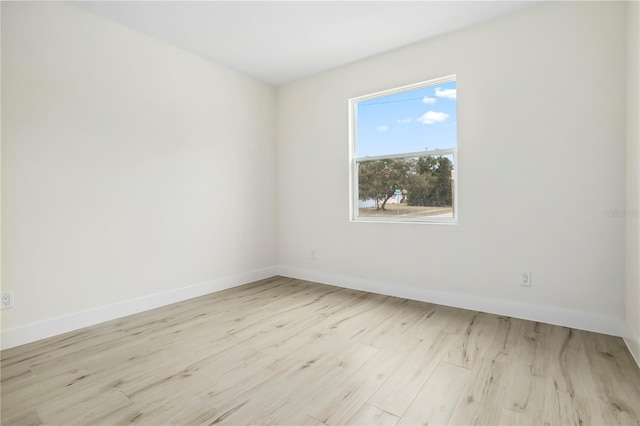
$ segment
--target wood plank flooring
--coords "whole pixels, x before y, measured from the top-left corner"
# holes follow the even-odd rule
[[[1,355],[1,425],[105,425],[128,424],[152,425],[249,424],[282,425],[554,425],[640,425],[640,371],[620,338],[483,313],[357,291],[286,278],[276,277],[3,351]]]

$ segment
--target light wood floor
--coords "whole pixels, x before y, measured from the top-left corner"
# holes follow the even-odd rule
[[[640,372],[620,338],[544,324],[322,285],[298,280],[277,277],[4,351],[1,360],[1,424],[104,425],[131,423],[153,425],[234,424],[336,425],[340,424],[385,425],[449,424],[562,425],[640,424]]]

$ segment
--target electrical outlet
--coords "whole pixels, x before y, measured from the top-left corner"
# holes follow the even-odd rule
[[[1,302],[1,310],[13,308],[14,306],[14,293],[12,292],[4,292],[2,293]]]
[[[531,273],[529,272],[522,272],[521,274],[520,285],[523,286],[530,287],[531,285]]]

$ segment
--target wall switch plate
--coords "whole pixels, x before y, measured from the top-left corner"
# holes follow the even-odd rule
[[[3,292],[1,296],[1,310],[13,308],[14,306],[14,293],[12,292]]]
[[[531,285],[531,273],[529,272],[522,272],[521,274],[520,285],[523,286],[530,287]]]

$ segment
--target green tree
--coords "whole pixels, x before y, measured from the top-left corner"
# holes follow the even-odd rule
[[[415,169],[417,176],[412,179],[412,185],[409,191],[409,204],[413,205],[434,206],[452,206],[452,196],[451,175],[453,168],[453,164],[449,158],[441,156],[438,157],[421,157],[416,161]]]
[[[435,179],[431,174],[422,174],[414,173],[409,176],[409,183],[407,199],[408,204],[412,206],[428,206],[433,198],[434,197]]]
[[[411,160],[401,159],[384,159],[373,161],[363,162],[359,163],[358,168],[359,196],[360,200],[374,199],[376,203],[376,209],[380,209],[385,210],[386,203],[394,195],[396,188],[401,190],[409,187],[409,177],[414,171],[415,162]]]
[[[452,206],[452,186],[451,182],[453,165],[450,159],[446,157],[437,157],[437,166],[433,173],[435,180],[435,206]]]
[[[418,206],[452,206],[452,198],[451,174],[453,169],[453,164],[448,157],[438,156],[440,157],[421,157],[416,160],[412,159],[386,159],[358,163],[359,195],[360,200],[375,199],[376,209],[384,210],[387,202],[393,196],[396,190],[407,190],[407,201],[409,205]]]

